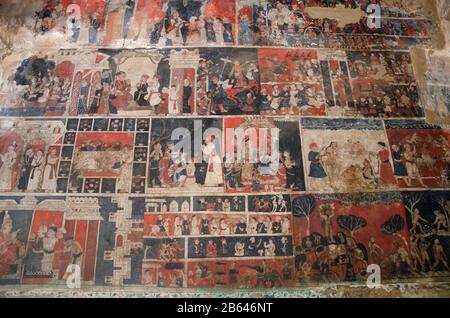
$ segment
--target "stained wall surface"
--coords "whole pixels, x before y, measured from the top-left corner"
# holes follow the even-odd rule
[[[450,255],[449,128],[449,1],[341,0],[316,1],[152,0],[69,0],[23,1],[7,0],[0,3],[0,296],[98,296],[255,295],[348,297],[353,296],[449,296]],[[370,263],[379,265],[384,289],[372,290],[365,287]],[[80,269],[81,289],[72,290],[66,286],[72,268]],[[373,26],[371,7],[380,10]]]

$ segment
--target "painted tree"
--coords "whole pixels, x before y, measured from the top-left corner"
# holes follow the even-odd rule
[[[402,239],[402,240],[407,248],[408,244],[408,243],[404,236],[400,232],[404,229],[405,223],[403,219],[400,215],[394,215],[391,217],[381,225],[381,229],[384,234],[389,235],[396,236]]]
[[[411,233],[417,234],[416,230],[416,226],[418,226],[422,234],[427,235],[431,235],[432,229],[427,220],[423,219],[422,217],[418,218],[418,215],[420,215],[420,211],[418,210],[417,206],[421,201],[424,197],[422,193],[411,193],[405,196],[404,202],[405,210],[409,213],[412,227],[410,230]]]
[[[166,121],[161,119],[158,123],[159,125],[156,130],[152,135],[151,141],[150,144],[151,148],[152,148],[157,144],[169,139],[170,139],[171,135],[171,131],[169,127],[166,126]]]
[[[344,215],[342,216],[338,216],[336,220],[337,224],[343,229],[348,231],[350,234],[353,239],[355,233],[359,230],[367,226],[367,221],[363,218],[358,216],[352,215]]]
[[[307,196],[303,196],[295,198],[292,202],[293,215],[300,218],[302,217],[306,218],[307,223],[306,234],[308,237],[310,234],[311,226],[310,221],[310,217],[314,210],[316,206],[316,201],[314,197],[310,195],[305,195]]]
[[[411,193],[407,195],[405,199],[405,206],[406,210],[410,213],[411,216],[413,216],[414,210],[419,202],[420,202],[423,196],[419,193]]]

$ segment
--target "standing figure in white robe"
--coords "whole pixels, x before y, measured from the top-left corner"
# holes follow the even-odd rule
[[[62,234],[60,233],[55,225],[50,225],[44,235],[43,240],[43,251],[44,251],[41,263],[42,272],[47,274],[53,272],[53,263],[55,255],[55,247]]]
[[[194,215],[192,218],[191,223],[191,227],[192,227],[191,231],[191,235],[200,235],[200,232],[199,227],[200,223],[197,217],[197,216]]]
[[[215,144],[214,145],[215,136],[208,136],[205,141],[206,145],[203,148],[203,152],[205,160],[208,164],[207,169],[205,181],[205,186],[210,187],[215,187],[220,186],[223,182],[223,175],[221,159],[217,152]]]
[[[220,45],[224,43],[223,32],[224,34],[224,28],[222,23],[219,19],[215,18],[213,24],[213,28],[216,38],[216,42],[219,46]]]
[[[205,22],[203,18],[201,16],[198,21],[198,26],[200,37],[200,38],[199,42],[202,44],[206,44],[207,42],[206,30],[205,26]]]
[[[42,190],[46,192],[56,192],[56,173],[58,160],[57,149],[53,148],[52,148],[47,158],[47,161],[43,173]]]
[[[17,154],[15,150],[16,149],[15,145],[10,145],[7,150],[4,154],[0,154],[1,163],[0,172],[0,191],[12,191],[12,180],[13,168],[16,162]]]
[[[45,159],[42,150],[38,150],[32,161],[31,166],[31,170],[30,177],[28,182],[27,191],[34,191],[38,190],[39,184],[40,183],[43,170],[43,167]]]
[[[161,103],[162,99],[159,91],[160,87],[159,78],[156,74],[149,82],[149,90],[148,101],[153,110],[155,110],[157,106]]]
[[[176,216],[174,220],[174,231],[173,235],[176,236],[181,236],[182,234],[182,221],[179,216]]]
[[[124,193],[128,192],[131,184],[133,159],[131,147],[127,144],[122,151],[121,155],[121,159],[122,165],[120,169],[120,172],[118,182],[118,188],[120,192]]]
[[[178,105],[178,100],[179,90],[177,86],[172,86],[169,91],[169,95],[168,112],[170,114],[179,114],[180,112]]]

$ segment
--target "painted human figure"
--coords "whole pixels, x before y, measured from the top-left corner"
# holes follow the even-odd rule
[[[193,215],[191,219],[191,235],[200,235],[200,231],[199,227],[200,223],[196,215]]]
[[[97,83],[95,87],[94,86],[93,96],[91,104],[89,108],[89,114],[96,114],[98,111],[99,105],[103,90],[103,87],[101,83]]]
[[[77,113],[78,115],[82,115],[86,113],[87,109],[87,100],[89,92],[89,83],[85,80],[83,80],[81,84],[80,90],[78,98],[77,107]]]
[[[130,23],[134,13],[136,2],[135,0],[126,0],[125,4],[125,8],[123,24],[122,37],[125,39],[127,39],[130,26]]]
[[[169,90],[169,97],[168,110],[168,114],[174,115],[180,113],[178,102],[178,100],[179,90],[177,86],[173,85],[172,86]]]
[[[283,234],[287,235],[291,233],[291,223],[288,217],[287,216],[282,220],[281,224],[282,234]]]
[[[185,35],[186,37],[186,26],[178,11],[174,10],[169,19],[168,20],[169,23],[166,28],[167,40],[169,40],[169,45],[182,45],[186,40]]]
[[[37,234],[33,234],[30,236],[31,246],[28,253],[26,264],[26,270],[32,274],[43,274],[47,275],[53,272],[53,262],[55,254],[55,247],[63,231],[58,231],[58,228],[54,225],[47,226],[43,225],[39,227]]]
[[[410,186],[409,179],[406,177],[408,176],[406,168],[403,161],[403,157],[402,150],[399,146],[394,144],[391,148],[392,150],[392,154],[394,169],[394,175],[397,180],[399,179],[403,180],[406,184],[408,186]]]
[[[271,98],[267,91],[267,88],[261,88],[260,95],[259,93],[258,100],[259,108],[260,112],[264,112],[270,110]]]
[[[240,241],[239,241],[234,245],[234,249],[235,251],[234,256],[239,257],[241,257],[245,255],[245,251],[246,245],[244,242]]]
[[[230,22],[228,18],[224,17],[223,20],[223,39],[225,43],[234,43],[233,30],[233,26]]]
[[[244,14],[241,18],[239,25],[239,42],[243,43],[244,44],[253,44],[254,39],[254,35],[253,31],[251,27],[251,23],[248,16]]]
[[[114,107],[118,109],[122,109],[127,110],[129,102],[131,99],[131,84],[130,80],[126,78],[126,73],[122,71],[119,71],[116,75],[116,79],[114,84],[115,90],[115,97],[112,103]]]
[[[77,265],[81,267],[83,258],[83,250],[80,243],[76,241],[75,240],[73,236],[69,236],[64,239],[64,245],[63,252],[67,259],[66,260],[64,268],[65,271],[63,276],[62,279],[66,280],[70,274],[72,272],[68,270],[70,269],[70,265]]]
[[[214,20],[211,18],[210,18],[206,20],[205,25],[207,42],[210,43],[215,43],[216,41],[216,34],[214,28]]]
[[[70,23],[70,29],[72,33],[71,35],[71,39],[72,43],[76,43],[77,42],[80,35],[81,29],[81,17],[77,16],[79,17],[74,17],[69,21]]]
[[[403,156],[406,162],[405,167],[406,165],[406,169],[408,176],[408,184],[411,184],[413,179],[416,178],[423,187],[425,187],[425,183],[424,185],[416,160],[417,160],[417,150],[415,146],[411,143],[405,143],[403,146]]]
[[[347,107],[348,103],[348,97],[346,91],[349,86],[349,81],[348,77],[344,74],[342,70],[339,67],[336,74],[333,79],[333,86],[334,84],[336,102],[337,106],[343,107]]]
[[[71,79],[68,77],[66,77],[63,81],[61,89],[61,95],[59,99],[58,100],[59,103],[63,103],[67,102],[70,96],[71,84]]]
[[[206,257],[214,258],[217,257],[217,246],[213,241],[212,239],[209,239],[206,248]]]
[[[179,216],[176,216],[174,219],[174,230],[173,235],[176,236],[181,236],[182,234],[182,221]]]
[[[189,220],[187,215],[183,215],[182,226],[182,235],[190,235],[190,224],[191,224],[190,220]]]
[[[220,186],[223,182],[223,172],[222,168],[221,159],[217,151],[215,143],[215,136],[211,135],[206,138],[205,143],[203,147],[203,153],[205,160],[208,164],[205,181],[205,186],[210,187],[215,187]]]
[[[132,150],[130,145],[125,145],[122,150],[121,153],[121,165],[119,174],[119,178],[117,186],[118,186],[118,190],[122,193],[126,193],[129,192],[132,176],[133,157]]]
[[[109,102],[110,104],[111,85],[108,81],[103,83],[103,88],[101,96],[99,101],[99,105],[97,113],[102,114],[106,114],[107,116],[110,112],[110,107]]]
[[[439,265],[442,264],[443,267],[448,271],[450,271],[450,267],[448,265],[448,260],[443,248],[439,240],[440,239],[435,239],[434,242],[433,246],[434,262],[432,266],[432,270],[437,270]]]
[[[42,273],[51,273],[53,269],[53,262],[55,255],[55,247],[58,241],[61,237],[56,226],[52,225],[48,227],[48,228],[43,238],[42,237],[43,243],[43,255],[41,263],[42,265]]]
[[[382,261],[384,252],[382,248],[378,245],[374,237],[372,235],[369,239],[368,246],[368,260],[370,264],[376,264],[380,265]]]
[[[200,234],[203,235],[209,235],[210,232],[209,227],[210,221],[207,217],[207,215],[202,215],[202,217],[200,223]]]
[[[247,232],[247,224],[245,220],[245,218],[241,217],[239,221],[236,225],[235,232],[235,234],[246,234]]]
[[[380,180],[383,184],[388,185],[396,185],[396,181],[393,172],[392,167],[390,161],[390,157],[389,152],[384,142],[379,142],[378,144],[379,148],[378,157],[378,168]]]
[[[296,184],[296,172],[297,166],[295,160],[293,160],[289,151],[285,151],[283,152],[282,161],[281,159],[283,167],[286,169],[286,181],[285,188],[287,189],[291,189],[295,188]]]
[[[438,210],[435,210],[433,213],[435,218],[434,223],[433,221],[432,226],[436,226],[436,231],[439,232],[442,230],[446,231],[442,228],[447,228],[447,231],[449,226],[445,215]]]
[[[148,83],[149,94],[147,99],[152,109],[153,110],[157,110],[156,109],[162,101],[161,95],[160,92],[160,78],[158,75],[154,75],[153,77]]]
[[[153,147],[153,151],[151,152],[149,156],[150,160],[150,177],[149,184],[151,187],[155,186],[159,186],[159,188],[162,184],[160,178],[160,162],[163,156],[162,147],[160,143],[156,143]]]
[[[419,259],[421,270],[424,271],[428,268],[430,271],[432,267],[430,257],[428,252],[429,246],[430,244],[423,238],[419,240],[418,245]]]
[[[282,229],[281,228],[281,220],[280,216],[276,216],[274,221],[273,221],[271,225],[272,227],[272,233],[277,234],[281,233]]]
[[[56,76],[53,80],[53,84],[51,89],[49,93],[49,100],[58,102],[62,95],[62,86],[63,82],[57,77]]]
[[[275,257],[276,255],[276,246],[272,239],[269,239],[267,243],[266,241],[264,244],[265,253],[264,254],[265,257]]]
[[[32,167],[31,165],[33,160],[34,154],[33,149],[31,146],[27,146],[23,157],[22,168],[22,174],[19,180],[18,185],[18,189],[23,191],[27,190],[28,183],[30,176]]]
[[[223,45],[224,41],[223,35],[225,30],[221,20],[217,18],[214,18],[213,23],[213,29],[215,34],[216,42],[219,45]]]
[[[268,15],[268,19],[270,22],[273,29],[277,27],[278,27],[279,32],[280,30],[283,35],[287,30],[291,19],[292,14],[290,10],[285,5],[281,3],[277,3],[275,7],[269,10]]]
[[[3,222],[0,229],[0,277],[9,274],[11,270],[11,266],[17,261],[19,257],[23,257],[25,251],[24,244],[17,239],[17,231],[13,231],[13,222],[8,212],[9,211],[4,212]]]
[[[17,158],[16,150],[17,146],[14,142],[13,144],[9,145],[6,152],[0,155],[1,164],[0,171],[0,191],[12,191],[13,183],[12,179],[13,173]]]
[[[183,85],[183,113],[191,113],[190,98],[191,100],[192,93],[192,89],[191,84],[189,79],[185,79]]]
[[[94,45],[97,43],[97,36],[98,32],[101,27],[101,22],[99,16],[99,12],[95,11],[92,15],[88,17],[89,19],[89,25],[88,29],[89,39],[89,44]]]
[[[337,165],[338,159],[338,146],[337,142],[333,142],[321,152],[321,162],[323,162],[326,174],[327,174],[329,182],[332,188],[335,189],[339,180],[339,173]]]
[[[316,143],[312,143],[311,145],[310,143],[310,151],[308,155],[308,159],[310,162],[310,166],[309,177],[314,178],[324,178],[328,177],[322,165],[320,156],[320,152]]]
[[[194,174],[195,178],[195,181],[197,185],[204,185],[206,176],[207,168],[208,165],[204,158],[201,158],[201,161],[195,163],[195,170]]]
[[[57,177],[56,173],[58,161],[59,157],[58,158],[57,149],[53,147],[47,157],[47,161],[43,172],[43,176],[42,185],[41,187],[43,191],[48,192],[56,192],[56,181]]]
[[[231,71],[229,75],[230,79],[230,84],[231,84],[233,88],[243,88],[247,86],[247,79],[244,74],[244,66],[249,62],[242,63],[238,60],[233,60],[233,65]]]
[[[35,154],[31,163],[31,170],[27,188],[28,191],[34,191],[38,190],[39,185],[41,178],[45,159],[42,150],[37,150],[36,154]]]
[[[201,43],[200,32],[200,25],[198,19],[195,17],[191,17],[189,21],[188,26],[189,32],[187,36],[187,44],[192,45],[197,45]]]
[[[162,22],[157,19],[151,19],[149,22],[149,30],[150,30],[149,34],[150,40],[150,44],[155,45],[159,44],[161,40],[162,37],[161,37],[163,30],[164,26]]]
[[[134,100],[138,105],[139,106],[144,107],[149,106],[149,102],[146,98],[148,94],[148,90],[149,86],[148,82],[149,76],[145,74],[143,75],[142,75],[139,81],[136,86],[136,90],[134,93]]]
[[[204,248],[204,246],[202,242],[197,238],[194,239],[193,250],[192,248],[194,256],[199,257],[203,257],[205,253]]]
[[[219,221],[219,231],[220,235],[229,235],[230,233],[230,228],[228,224],[224,218],[221,218]]]
[[[169,173],[170,167],[170,162],[171,150],[172,149],[168,148],[163,151],[163,156],[160,161],[159,166],[160,172],[159,179],[160,179],[163,186],[167,186],[171,184],[171,178]]]
[[[333,241],[332,220],[334,213],[333,209],[334,209],[333,205],[329,204],[324,204],[320,206],[319,213],[321,219],[321,223],[324,234],[327,238],[329,242]]]
[[[421,216],[420,213],[419,209],[415,208],[412,212],[411,210],[411,215],[412,229],[411,229],[413,233],[420,233],[416,231],[419,229],[421,234],[422,233],[424,233],[423,227],[420,221],[422,221],[426,223],[428,223],[428,221]]]

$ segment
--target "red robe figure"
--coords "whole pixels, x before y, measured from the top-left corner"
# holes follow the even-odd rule
[[[392,166],[391,167],[389,152],[386,147],[386,143],[380,142],[378,144],[380,148],[380,150],[378,153],[379,169],[380,181],[384,184],[390,185],[394,185],[396,184],[396,180],[394,176]]]

